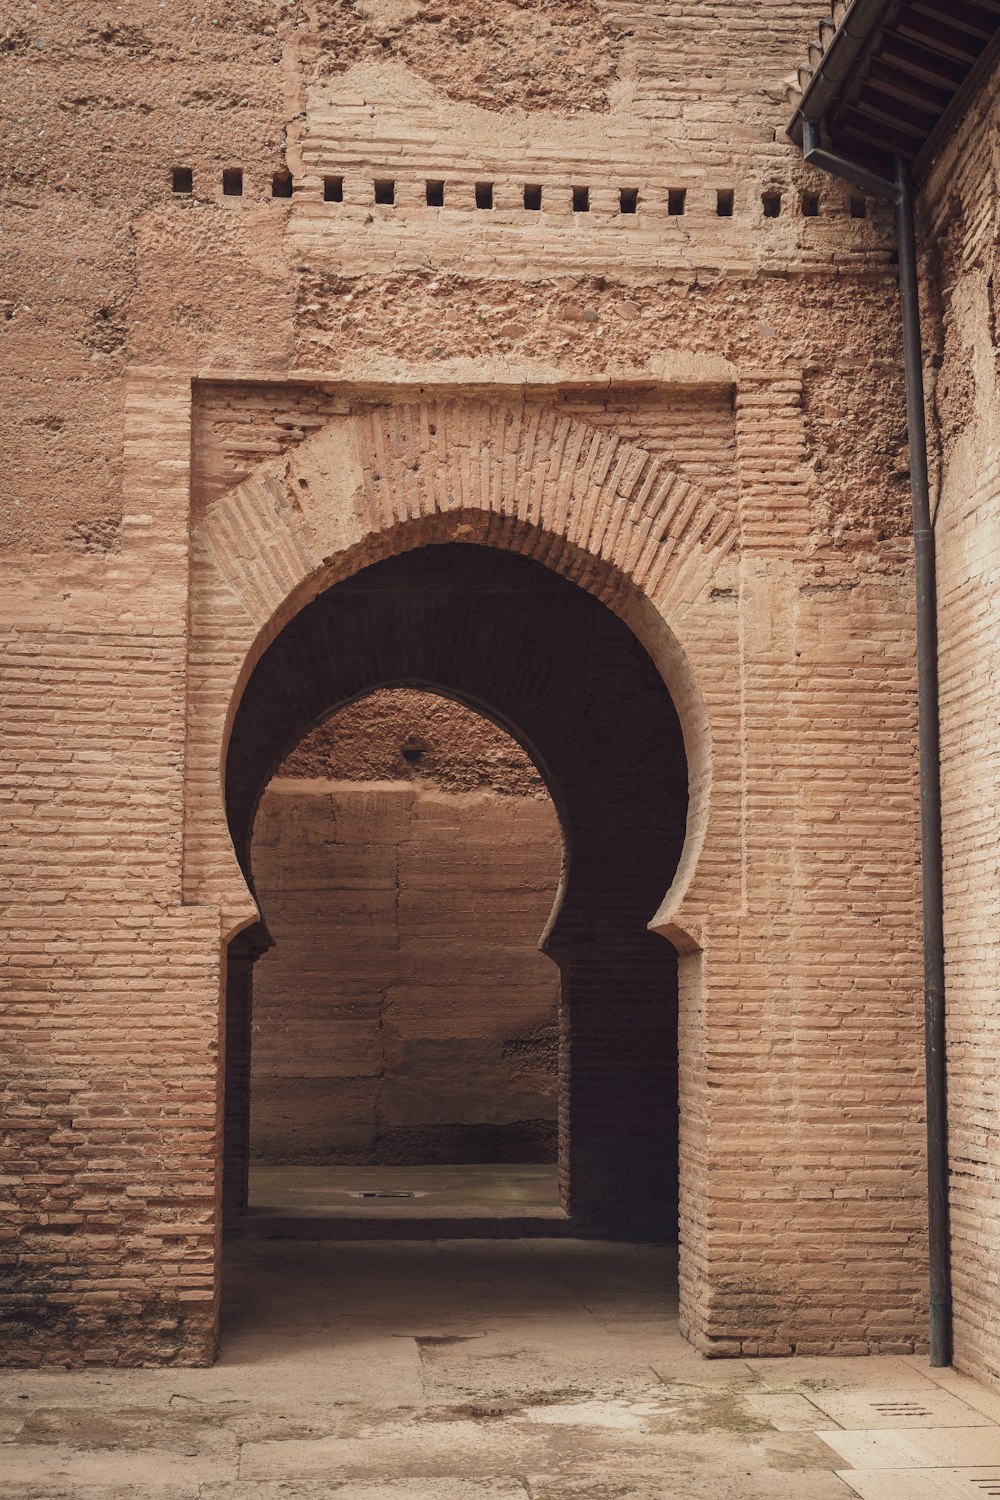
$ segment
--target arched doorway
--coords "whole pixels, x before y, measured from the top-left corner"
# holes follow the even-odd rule
[[[538,947],[559,887],[563,850],[559,821],[544,781],[523,747],[489,718],[452,699],[414,688],[382,688],[343,707],[304,736],[268,783],[254,822],[251,859],[258,900],[273,943],[253,968],[249,1210],[256,1226],[360,1236],[369,1232],[429,1236],[446,1230],[519,1232],[529,1216],[558,1231],[559,973]]]
[[[529,747],[560,809],[568,855],[559,901],[543,940],[561,975],[560,1168],[564,1203],[575,1233],[625,1239],[670,1238],[677,1223],[677,967],[675,951],[647,928],[675,874],[683,846],[687,812],[687,768],[679,721],[662,679],[642,646],[621,619],[593,596],[534,560],[488,547],[453,543],[418,548],[363,570],[308,603],[272,641],[249,677],[235,715],[227,759],[227,812],[235,850],[252,887],[251,832],[259,800],[274,769],[304,734],[336,709],[388,684],[429,688],[480,709]],[[227,1159],[231,1207],[239,1199],[246,1156],[245,1084],[240,1082],[253,950],[267,940],[262,928],[239,935],[230,950]]]

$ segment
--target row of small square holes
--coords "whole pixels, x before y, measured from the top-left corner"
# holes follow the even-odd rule
[[[227,168],[222,173],[223,195],[240,197],[243,192],[243,173],[241,168]],[[375,179],[373,185],[374,203],[391,207],[395,203],[395,182],[391,179]],[[172,191],[177,194],[190,194],[193,190],[193,174],[190,168],[175,167],[172,172]],[[345,181],[339,176],[325,176],[323,180],[323,197],[326,202],[343,202]],[[425,199],[428,206],[443,207],[445,199],[445,181],[428,179],[425,184]],[[290,172],[278,172],[272,176],[272,198],[288,198],[292,196],[293,182]],[[687,188],[668,189],[667,207],[669,216],[682,216],[686,211]],[[775,218],[781,214],[782,194],[774,189],[760,195],[764,217]],[[619,192],[619,209],[622,214],[637,214],[639,206],[639,190],[623,187]],[[803,217],[817,217],[820,212],[820,196],[816,191],[802,190],[799,202]],[[540,211],[542,206],[542,185],[526,184],[523,189],[523,207],[529,211]],[[720,188],[716,193],[716,212],[719,217],[732,217],[734,212],[734,191]],[[475,203],[478,210],[493,209],[493,183],[475,183]],[[574,212],[588,212],[590,208],[590,187],[572,187],[572,207]],[[864,197],[851,195],[850,210],[852,218],[865,218],[868,211]]]
[[[223,195],[228,196],[242,196],[244,187],[244,176],[242,168],[233,168],[223,169],[222,178]],[[193,169],[175,166],[171,173],[171,187],[174,194],[187,195],[193,193]],[[273,173],[271,185],[271,196],[275,198],[292,198],[293,178],[286,170]]]

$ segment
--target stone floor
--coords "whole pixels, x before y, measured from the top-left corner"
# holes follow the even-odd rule
[[[312,1213],[335,1217],[355,1217],[361,1209],[372,1217],[519,1215],[563,1216],[559,1203],[558,1167],[554,1164],[494,1164],[376,1167],[254,1164],[250,1171],[250,1206],[255,1214]]]
[[[522,1241],[370,1242],[239,1241],[229,1247],[223,1356],[214,1370],[0,1373],[0,1498],[6,1500],[375,1500],[851,1500],[977,1500],[1000,1493],[1000,1396],[916,1358],[703,1361],[677,1334],[672,1253],[661,1248],[536,1238]]]

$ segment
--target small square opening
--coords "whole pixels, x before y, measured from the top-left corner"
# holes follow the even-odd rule
[[[801,194],[801,211],[804,217],[815,217],[820,215],[820,197],[818,192],[810,190],[803,190]]]
[[[323,183],[323,197],[325,202],[342,202],[344,194],[344,182],[342,176],[324,176]]]
[[[175,167],[171,171],[171,182],[172,192],[178,194],[190,194],[193,190],[193,170],[189,167]]]
[[[243,196],[243,172],[241,168],[232,167],[223,170],[222,178],[223,194],[227,196]]]
[[[285,168],[274,173],[272,179],[272,198],[291,198],[293,190],[293,181],[291,173]]]
[[[426,180],[425,192],[427,206],[440,207],[444,206],[445,184],[443,180]]]
[[[590,208],[590,200],[589,187],[575,186],[572,190],[572,208],[574,213],[589,212]]]
[[[377,205],[395,205],[395,184],[393,179],[375,179],[374,184],[374,200]]]
[[[476,183],[475,188],[475,200],[477,209],[493,209],[493,183]]]
[[[865,219],[867,216],[867,200],[861,195],[852,195],[850,198],[850,216],[854,219]]]
[[[638,190],[634,188],[620,188],[620,212],[623,214],[636,214],[638,207]]]
[[[778,217],[781,211],[781,193],[776,190],[768,190],[761,194],[761,200],[764,218],[772,219]]]
[[[673,216],[680,216],[685,213],[686,203],[686,188],[673,188],[668,190],[668,215]]]
[[[716,212],[719,217],[732,217],[734,212],[734,189],[718,189],[716,197]]]
[[[525,209],[531,211],[537,211],[541,209],[542,203],[542,189],[541,185],[535,184],[525,184],[523,192],[523,201]]]

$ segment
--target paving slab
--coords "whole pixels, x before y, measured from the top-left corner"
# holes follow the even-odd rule
[[[64,1446],[76,1450],[115,1449],[125,1453],[145,1450],[190,1457],[202,1454],[210,1454],[236,1461],[236,1439],[217,1417],[217,1407],[211,1412],[198,1406],[183,1409],[134,1407],[118,1411],[97,1407],[38,1407],[25,1418],[18,1436],[19,1444]]]
[[[241,1451],[239,1479],[323,1478],[334,1481],[375,1477],[407,1479],[456,1478],[505,1478],[533,1469],[559,1468],[569,1460],[578,1465],[588,1461],[611,1470],[625,1455],[625,1434],[619,1429],[610,1430],[578,1424],[562,1428],[546,1427],[514,1417],[480,1415],[465,1416],[461,1409],[403,1415],[397,1420],[361,1428],[354,1437],[289,1442],[245,1443]],[[655,1439],[645,1439],[643,1447],[655,1446]]]
[[[926,1361],[911,1360],[908,1356],[846,1356],[828,1357],[797,1355],[783,1358],[765,1357],[750,1361],[758,1379],[766,1389],[794,1390],[806,1387],[819,1389],[846,1388],[889,1390],[909,1389],[924,1390],[928,1383]]]
[[[613,1430],[639,1432],[648,1431],[647,1408],[624,1400],[591,1400],[578,1402],[572,1401],[528,1408],[522,1414],[526,1421],[550,1425],[557,1424],[578,1427],[595,1427]]]
[[[37,1371],[33,1370],[0,1370],[0,1411],[25,1413],[38,1406],[104,1406],[113,1409],[130,1406],[167,1406],[178,1382],[182,1382],[189,1372],[185,1370],[156,1370]]]
[[[599,1329],[575,1331],[564,1344],[555,1330],[536,1333],[522,1325],[502,1333],[491,1333],[482,1339],[460,1344],[422,1344],[420,1349],[424,1399],[452,1402],[482,1398],[513,1399],[530,1405],[537,1395],[587,1400],[597,1390],[613,1395],[628,1394],[638,1399],[664,1384],[643,1356],[603,1340]]]
[[[154,1500],[531,1500],[521,1479],[513,1477],[505,1480],[447,1479],[387,1481],[379,1480],[336,1482],[306,1480],[193,1482],[180,1487],[170,1486],[144,1491]],[[0,1479],[0,1500],[136,1500],[143,1493],[130,1484],[44,1482],[8,1485]]]
[[[835,1474],[814,1471],[807,1474],[760,1473],[732,1470],[723,1475],[707,1472],[678,1474],[673,1471],[585,1478],[530,1474],[526,1476],[529,1500],[851,1500],[852,1493]]]
[[[926,1390],[814,1391],[810,1398],[815,1407],[833,1419],[839,1426],[850,1429],[889,1429],[990,1426],[990,1418],[975,1411],[969,1404],[941,1388],[928,1383]]]
[[[0,1500],[138,1500],[142,1496],[148,1496],[152,1500],[200,1500],[204,1486],[197,1479],[139,1490],[130,1482],[121,1483],[105,1479],[91,1482],[75,1477],[64,1480],[17,1480],[9,1484],[0,1477]]]
[[[437,1477],[430,1479],[376,1479],[336,1482],[307,1480],[249,1481],[204,1485],[197,1500],[531,1500],[525,1485],[519,1478],[486,1479]]]
[[[795,1393],[751,1392],[743,1397],[748,1410],[780,1431],[816,1431],[818,1427],[825,1425],[824,1416],[833,1415],[828,1412],[824,1413],[814,1401],[804,1395]]]
[[[213,1399],[217,1381],[223,1381],[237,1399],[262,1403],[324,1400],[329,1403],[362,1401],[373,1405],[392,1406],[419,1403],[423,1398],[420,1358],[415,1341],[374,1333],[359,1323],[348,1331],[338,1324],[333,1330],[315,1326],[308,1333],[297,1328],[272,1335],[262,1332],[242,1332],[224,1345],[221,1360],[213,1370],[189,1370],[176,1383],[177,1392],[202,1399]]]
[[[979,1500],[1000,1494],[1000,1469],[966,1468],[936,1468],[932,1469],[870,1470],[849,1470],[840,1472],[840,1477],[861,1500]]]
[[[653,1351],[649,1355],[651,1367],[659,1380],[677,1393],[692,1389],[716,1388],[722,1390],[741,1390],[764,1389],[753,1367],[753,1362],[740,1360],[705,1360],[687,1345],[685,1349],[673,1349],[665,1353]],[[634,1347],[637,1355],[643,1347],[637,1343]]]
[[[301,1210],[334,1218],[365,1216],[375,1239],[383,1222],[413,1214],[523,1216],[527,1210],[559,1211],[559,1173],[557,1164],[484,1164],[436,1166],[392,1166],[268,1165],[253,1163],[249,1175],[250,1212],[271,1213]],[[410,1192],[410,1198],[363,1198],[372,1192]]]
[[[210,1480],[236,1478],[237,1469],[235,1449],[230,1455],[200,1452],[185,1454],[165,1452],[161,1449],[133,1450],[114,1449],[90,1450],[57,1445],[17,1444],[2,1445],[3,1483],[10,1488],[43,1481],[71,1486],[120,1486],[138,1495],[176,1488],[184,1484],[198,1485]]]
[[[928,1367],[926,1373],[929,1380],[938,1387],[956,1396],[972,1409],[988,1417],[995,1422],[1000,1422],[1000,1390],[983,1386],[953,1368],[935,1369]]]
[[[894,1429],[864,1431],[820,1430],[818,1436],[853,1469],[906,1469],[1000,1464],[1000,1427],[970,1427]]]

